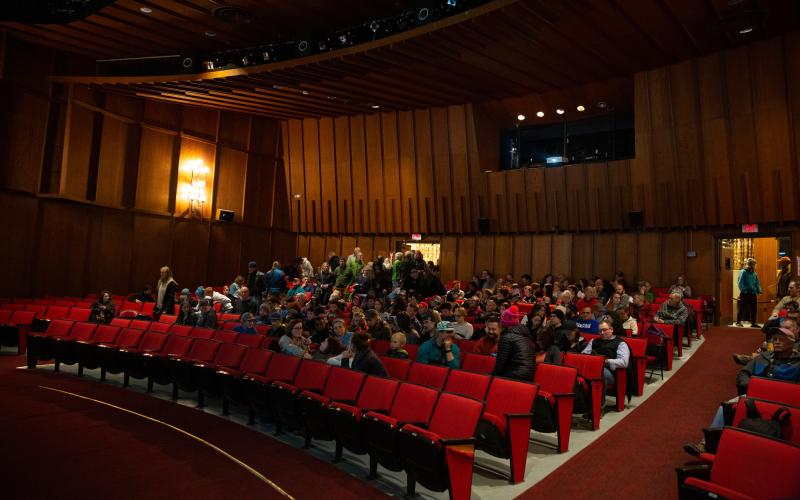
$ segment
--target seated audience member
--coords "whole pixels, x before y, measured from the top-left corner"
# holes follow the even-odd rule
[[[197,322],[197,313],[188,299],[180,301],[180,308],[176,323],[180,325],[195,326]]]
[[[592,308],[587,306],[582,309],[579,318],[576,318],[575,322],[578,328],[581,332],[592,333],[598,333],[598,325],[597,321],[594,317]]]
[[[197,311],[198,301],[192,298],[190,290],[187,288],[181,289],[180,295],[178,300],[179,304],[185,301],[188,301],[192,307]],[[165,313],[170,314],[166,310]]]
[[[594,306],[598,301],[596,295],[597,293],[594,287],[588,286],[583,290],[584,296],[578,300],[576,305],[579,311],[583,311],[586,307],[591,311]]]
[[[476,342],[473,352],[485,355],[496,354],[498,349],[499,339],[501,334],[500,321],[496,315],[488,319],[485,325],[485,335]]]
[[[320,344],[319,353],[329,356],[328,361],[330,364],[341,365],[341,355],[350,345],[351,340],[354,334],[353,332],[348,332],[345,323],[344,319],[335,319],[332,323],[332,329],[330,335]]]
[[[790,303],[795,303],[800,304],[800,287],[798,281],[793,280],[788,283],[788,295],[782,297],[773,309],[770,319],[776,319],[779,317],[781,310],[785,308]]]
[[[255,318],[257,325],[264,325],[268,326],[271,324],[270,313],[270,304],[264,301],[259,307],[257,316]]]
[[[228,295],[231,299],[235,299],[240,297],[240,291],[243,286],[247,286],[244,277],[240,275],[237,275],[233,282],[228,288]]]
[[[582,352],[584,354],[603,355],[606,359],[603,374],[606,385],[614,384],[614,371],[618,368],[627,368],[630,356],[630,350],[622,337],[616,336],[615,337],[613,327],[608,321],[604,320],[599,323],[599,329],[600,337],[589,342]]]
[[[408,314],[402,311],[395,316],[390,318],[389,325],[393,332],[401,332],[405,334],[408,344],[417,345],[421,343],[421,337],[419,332],[411,326]]]
[[[630,316],[628,308],[621,308],[617,313],[615,324],[619,324],[619,325],[623,331],[622,334],[625,335],[624,330],[630,330],[633,337],[634,336],[638,336],[638,326],[636,320]]]
[[[628,307],[628,304],[623,303],[622,295],[615,292],[611,296],[605,305],[606,307],[606,312],[609,314],[615,314],[619,310],[625,307]]]
[[[646,281],[639,281],[639,291],[644,297],[646,303],[653,303],[655,300],[655,295],[652,290],[652,286],[650,282]]]
[[[239,289],[240,297],[233,300],[232,312],[235,314],[240,314],[249,313],[254,316],[257,311],[259,306],[257,299],[250,296],[250,291],[248,287],[244,286]]]
[[[545,328],[539,332],[537,339],[536,338],[537,350],[535,357],[536,363],[561,364],[561,352],[556,342],[554,329],[550,328]]]
[[[220,311],[223,313],[227,313],[231,311],[233,307],[230,298],[218,292],[214,291],[212,287],[205,287],[199,286],[195,293],[199,300],[207,299],[212,301],[212,307],[214,303],[220,303]]]
[[[455,335],[459,338],[464,339],[469,339],[472,337],[474,329],[472,324],[466,321],[466,309],[459,307],[454,311],[455,321],[453,325]]]
[[[240,322],[242,323],[236,327],[232,330],[238,333],[251,334],[257,334],[257,330],[255,328],[255,316],[248,312],[246,312],[241,315]]]
[[[200,310],[196,316],[196,321],[194,326],[208,328],[216,328],[217,322],[217,317],[216,312],[213,307],[213,303],[211,299],[204,299],[200,301]]]
[[[637,292],[634,295],[632,299],[632,317],[638,321],[652,321],[657,310],[653,304],[648,302],[645,295]]]
[[[464,299],[464,292],[461,288],[461,282],[457,280],[453,281],[451,290],[447,293],[446,298],[446,302],[454,302]]]
[[[532,381],[535,369],[534,355],[531,343],[530,330],[524,325],[517,324],[505,328],[500,337],[498,344],[496,365],[491,375],[527,381]]]
[[[750,381],[753,376],[770,378],[795,382],[800,381],[800,354],[794,349],[798,338],[796,330],[785,328],[773,328],[770,333],[774,351],[763,351],[758,354],[738,371],[736,381],[739,397],[731,399],[728,403],[736,403],[740,397],[746,396]],[[683,449],[693,456],[698,456],[706,450],[704,440],[697,443],[686,443]],[[719,406],[710,426],[712,428],[722,428],[724,424],[724,416],[723,407]]]
[[[286,327],[284,324],[284,318],[281,312],[276,310],[270,313],[270,327],[269,336],[279,338],[286,334]]]
[[[401,359],[408,359],[408,352],[404,348],[406,341],[406,337],[402,332],[398,332],[391,335],[390,344],[390,348],[385,355],[389,357]]]
[[[144,303],[145,302],[155,302],[153,295],[152,287],[149,285],[145,285],[142,291],[138,294],[133,294],[126,299],[130,302]]]
[[[368,309],[365,313],[365,317],[367,328],[372,338],[379,340],[389,340],[392,336],[391,332],[388,326],[385,325],[377,310],[373,309]]]
[[[685,325],[688,317],[688,311],[686,307],[682,302],[680,293],[671,293],[668,300],[663,303],[660,308],[655,314],[653,321],[657,323],[680,325]]]
[[[431,311],[422,316],[422,330],[419,334],[418,339],[418,343],[421,344],[426,342],[435,336],[436,332],[436,326],[438,322],[436,317],[434,314],[435,311]]]
[[[108,324],[114,318],[116,306],[109,291],[101,291],[98,301],[92,304],[91,308],[90,321],[103,324]]]
[[[299,294],[305,295],[306,291],[303,283],[300,278],[295,278],[292,283],[292,285],[286,293],[286,297],[290,299]]]
[[[679,275],[676,279],[675,283],[671,285],[668,292],[671,293],[675,292],[680,293],[684,297],[691,297],[692,292],[691,288],[686,281],[685,276]]]
[[[368,375],[383,377],[389,376],[379,357],[373,351],[370,345],[370,335],[365,332],[359,332],[353,335],[351,343],[348,349],[343,352],[341,356],[341,366],[366,373]]]
[[[459,349],[457,345],[452,342],[454,331],[451,323],[447,321],[442,321],[437,324],[435,336],[420,346],[417,356],[416,362],[426,364],[432,364],[448,366],[451,368],[459,368]]]
[[[312,320],[309,328],[310,336],[312,343],[319,344],[329,337],[331,333],[331,328],[328,322],[327,316],[323,314],[324,315],[319,315]]]
[[[587,342],[581,335],[581,331],[575,326],[571,328],[561,328],[563,333],[559,335],[559,348],[562,353],[582,353],[586,346]]]
[[[303,336],[303,322],[299,319],[294,319],[289,324],[288,329],[284,335],[279,340],[279,346],[283,354],[310,359],[311,355],[309,349],[310,340]]]

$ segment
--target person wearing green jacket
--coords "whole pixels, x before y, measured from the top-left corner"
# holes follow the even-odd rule
[[[459,358],[460,354],[458,346],[453,341],[454,331],[452,323],[446,321],[442,321],[437,324],[435,336],[421,345],[417,354],[416,362],[426,364],[434,364],[447,366],[455,369],[459,368]]]
[[[756,260],[752,258],[748,258],[746,262],[745,268],[740,271],[738,279],[738,287],[740,292],[739,299],[739,304],[737,314],[737,320],[735,325],[741,327],[743,320],[749,320],[752,327],[761,328],[756,322],[756,315],[757,307],[756,296],[763,292],[756,271]]]

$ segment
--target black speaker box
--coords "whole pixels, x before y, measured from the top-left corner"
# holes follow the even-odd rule
[[[487,235],[490,234],[490,220],[487,218],[479,218],[478,221],[478,228],[479,234],[483,235]]]
[[[633,212],[629,212],[628,215],[629,220],[629,224],[632,229],[641,229],[644,227],[643,212],[641,211],[635,211]]]

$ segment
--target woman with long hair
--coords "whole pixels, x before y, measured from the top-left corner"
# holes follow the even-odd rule
[[[171,269],[167,266],[163,266],[160,270],[160,277],[157,284],[157,296],[154,314],[157,317],[164,313],[173,315],[175,306],[175,296],[179,286],[173,277]]]
[[[294,319],[289,324],[287,331],[279,340],[279,345],[282,353],[294,356],[310,359],[309,346],[309,341],[303,336],[303,321],[300,319]]]
[[[115,314],[115,304],[109,291],[104,290],[99,293],[98,301],[93,304],[91,308],[91,312],[90,321],[105,324],[110,323]]]
[[[369,375],[383,377],[387,377],[387,372],[381,361],[371,348],[370,343],[371,338],[369,334],[365,332],[358,332],[353,335],[349,348],[342,354],[341,366],[363,372]]]

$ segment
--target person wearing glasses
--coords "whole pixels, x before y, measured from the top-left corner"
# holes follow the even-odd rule
[[[463,339],[470,339],[473,335],[474,330],[473,325],[466,321],[467,314],[465,309],[459,306],[455,311],[455,322],[453,325],[454,332],[457,337]]]
[[[603,374],[606,385],[614,384],[614,371],[619,368],[627,368],[630,356],[630,351],[623,338],[614,335],[614,329],[611,323],[606,320],[601,320],[598,325],[600,337],[589,342],[582,352],[582,354],[588,354],[601,355],[606,358]]]
[[[299,319],[295,319],[290,322],[288,332],[279,339],[279,345],[282,353],[285,354],[309,359],[312,357],[308,351],[309,341],[303,335],[303,321]]]
[[[248,312],[246,312],[241,315],[240,320],[241,324],[236,327],[232,330],[238,333],[251,334],[257,334],[257,330],[255,328],[255,316]]]

